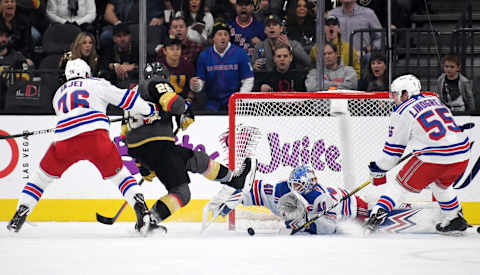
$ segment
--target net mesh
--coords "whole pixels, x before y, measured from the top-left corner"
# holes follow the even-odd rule
[[[367,163],[375,159],[376,154],[382,147],[386,136],[388,117],[395,106],[393,102],[386,93],[361,94],[353,92],[341,93],[300,93],[237,94],[233,96],[230,103],[230,127],[240,125],[251,127],[258,129],[258,144],[251,154],[258,159],[257,178],[273,184],[286,179],[293,168],[299,165],[309,165],[313,167],[320,182],[326,185],[345,187],[349,189],[368,177]],[[234,160],[236,167],[244,158],[243,140],[246,133],[232,131],[230,139],[236,146],[229,146],[230,152],[230,161]],[[374,153],[370,148],[378,148]]]

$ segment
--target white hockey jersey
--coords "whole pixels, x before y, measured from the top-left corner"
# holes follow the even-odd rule
[[[276,184],[272,184],[266,183],[262,180],[255,180],[250,192],[245,194],[243,200],[242,204],[246,206],[263,206],[269,209],[274,215],[282,217],[277,208],[278,201],[281,197],[291,192],[286,181],[283,181]],[[313,234],[330,234],[335,232],[337,222],[348,218],[356,218],[358,211],[363,211],[368,212],[368,209],[357,209],[357,197],[351,196],[336,207],[317,220],[313,226],[305,230]],[[306,208],[310,218],[317,214],[322,213],[326,209],[330,207],[349,193],[345,190],[340,188],[328,187],[324,188],[320,185],[316,184],[311,192],[302,196],[306,202]],[[286,221],[287,226],[288,228],[288,221]]]
[[[108,131],[110,122],[106,114],[106,110],[109,103],[125,110],[129,110],[135,113],[146,115],[152,114],[154,110],[150,106],[147,102],[140,98],[139,93],[134,89],[120,89],[104,79],[94,78],[83,79],[83,78],[69,80],[57,90],[52,102],[55,111],[58,119],[55,131],[55,140],[58,141],[67,139],[82,133],[99,129],[104,129]]]
[[[376,160],[377,165],[382,169],[389,170],[396,165],[408,145],[411,146],[414,152],[419,152],[417,157],[424,162],[442,164],[448,164],[463,161],[469,159],[470,142],[468,138],[455,123],[454,119],[449,109],[435,96],[431,96],[417,95],[412,97],[396,107],[390,118],[390,122],[388,130],[388,135],[382,153]]]

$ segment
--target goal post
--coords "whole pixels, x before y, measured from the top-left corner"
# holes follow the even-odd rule
[[[368,176],[367,162],[375,159],[386,139],[388,118],[395,106],[389,92],[365,92],[337,90],[333,92],[263,93],[236,93],[231,96],[229,104],[229,165],[233,171],[244,159],[239,135],[236,131],[238,125],[251,126],[260,129],[260,139],[251,157],[258,158],[257,178],[273,184],[286,179],[293,168],[301,164],[307,164],[313,167],[321,183],[350,189]],[[235,210],[229,216],[229,228],[234,229],[237,223]]]

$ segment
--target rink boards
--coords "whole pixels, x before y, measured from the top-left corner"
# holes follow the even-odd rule
[[[94,221],[96,211],[106,216],[113,216],[120,207],[123,201],[117,188],[109,183],[103,181],[93,165],[86,162],[79,162],[65,172],[62,178],[52,183],[44,193],[42,199],[30,217],[31,221]],[[43,134],[8,141],[0,140],[0,210],[0,220],[9,220],[14,211],[18,195],[37,167],[40,160],[52,140],[52,134]],[[224,163],[227,156],[218,141],[218,136],[226,130],[228,125],[228,118],[224,116],[197,116],[196,121],[185,133],[179,132],[177,144],[197,150],[203,150],[214,159]],[[472,151],[471,161],[465,175],[456,185],[459,198],[462,202],[465,214],[471,224],[480,224],[480,175],[467,179],[480,155],[480,130],[475,128],[467,133],[471,140],[475,141]],[[205,204],[220,188],[219,184],[208,180],[198,175],[190,174],[191,180],[192,202],[169,219],[173,221],[200,221],[202,208]],[[51,128],[55,126],[55,116],[1,116],[0,135],[21,133],[26,130],[38,130]],[[167,192],[157,180],[143,184],[143,190],[150,205],[158,198]],[[471,121],[476,123],[476,128],[480,127],[480,117],[456,117],[458,124]],[[378,192],[376,188],[370,186],[361,191],[360,195],[370,198],[374,198]],[[119,221],[132,221],[134,217],[133,211],[129,208],[120,216]],[[120,129],[119,123],[112,123],[110,133],[113,140],[117,140]],[[413,196],[412,200],[429,200],[432,194],[425,190],[418,196]],[[365,163],[358,174],[359,181],[363,181],[363,177],[368,173]],[[372,126],[377,122],[364,118],[360,122],[367,130],[370,122]],[[373,152],[380,152],[379,144],[372,143],[369,149]],[[131,159],[127,157],[123,159],[127,166],[134,170],[130,163]],[[116,142],[120,152],[125,151],[124,145],[120,142]],[[283,137],[287,136],[289,129],[281,129],[284,133]],[[326,179],[327,175],[320,173],[319,178]],[[336,130],[331,128],[332,134]],[[391,180],[394,176],[389,174]],[[137,179],[141,178],[136,174]]]

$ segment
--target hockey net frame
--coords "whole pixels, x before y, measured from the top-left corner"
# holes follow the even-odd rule
[[[340,108],[343,112],[350,109],[349,105],[350,100],[370,100],[389,101],[391,106],[388,116],[395,106],[390,92],[367,92],[369,93],[354,91],[329,91],[327,92],[282,92],[260,93],[235,93],[230,97],[229,106],[229,129],[235,129],[238,125],[236,117],[238,115],[238,108],[242,103],[242,101],[260,101],[273,99],[277,100],[290,102],[291,101],[326,100],[339,102]],[[228,159],[229,167],[234,171],[239,162],[236,158],[236,146],[229,146],[228,151],[229,149]],[[231,230],[235,230],[236,224],[236,211],[232,211],[229,215],[228,224],[228,228]],[[237,141],[235,131],[230,131],[228,138],[228,144],[235,145]],[[271,214],[268,214],[269,211],[259,210],[254,210],[254,212],[259,212],[261,216],[261,219],[271,219]],[[330,105],[330,116],[336,116],[331,112],[333,112]],[[382,140],[384,137],[387,129],[386,128],[382,134]],[[342,114],[342,111],[334,114]],[[257,215],[259,214],[252,213],[252,215]],[[323,116],[318,114],[315,116]]]

